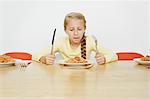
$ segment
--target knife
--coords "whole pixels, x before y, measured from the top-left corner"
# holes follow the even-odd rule
[[[55,39],[56,27],[53,34],[52,42],[51,53],[52,56],[53,52],[54,40]]]

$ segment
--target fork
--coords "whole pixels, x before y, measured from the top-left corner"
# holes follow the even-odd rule
[[[32,62],[30,61],[17,60],[15,64],[16,65],[18,65],[22,67],[26,67]]]
[[[22,62],[24,63],[20,64],[21,67],[26,67],[32,62]]]
[[[97,39],[94,35],[92,36],[95,42],[96,46],[96,52],[98,52],[97,43]]]

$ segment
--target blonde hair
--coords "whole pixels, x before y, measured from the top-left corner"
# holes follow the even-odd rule
[[[80,13],[74,12],[72,12],[70,13],[65,16],[64,24],[64,28],[66,31],[66,27],[68,23],[69,18],[70,19],[77,19],[85,21],[84,22],[84,27],[86,30],[86,21],[84,15]]]

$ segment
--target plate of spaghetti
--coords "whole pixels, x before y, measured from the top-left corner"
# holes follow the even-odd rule
[[[139,64],[144,65],[150,65],[150,56],[146,55],[148,56],[145,56],[140,58],[136,58],[133,60]]]
[[[68,66],[86,66],[93,65],[93,62],[89,60],[86,60],[80,57],[76,57],[72,58],[68,60],[63,60],[59,61],[60,66],[61,65]]]
[[[0,65],[11,65],[15,64],[15,61],[12,57],[4,55],[0,55]]]

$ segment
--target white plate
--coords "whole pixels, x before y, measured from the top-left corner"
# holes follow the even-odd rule
[[[92,61],[88,60],[87,63],[67,63],[63,60],[59,60],[61,61],[58,61],[58,64],[66,66],[83,66],[92,65],[94,63]]]
[[[150,65],[150,61],[142,61],[141,58],[134,58],[136,59],[132,59],[139,64],[146,65]]]
[[[20,59],[13,59],[16,61],[12,62],[2,63],[0,63],[0,65],[15,65],[17,61],[20,61]]]
[[[89,60],[88,59],[87,63],[67,63],[63,60],[59,60],[61,61],[58,61],[58,64],[65,66],[63,67],[72,68],[91,68],[93,66],[94,62],[93,62]]]
[[[0,63],[0,65],[14,65],[16,63],[14,62],[9,62],[5,63]]]
[[[27,65],[31,63],[33,61],[27,60],[15,59],[14,58],[15,62],[10,62],[4,63],[0,63],[1,67],[3,65]]]

